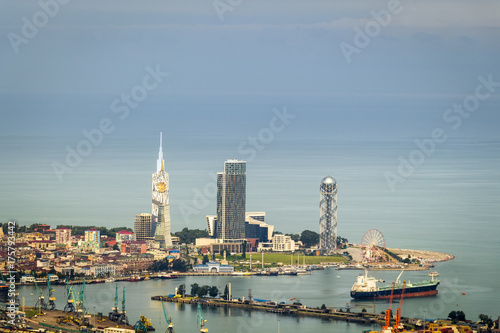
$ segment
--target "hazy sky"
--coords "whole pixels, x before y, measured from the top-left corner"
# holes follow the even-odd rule
[[[166,150],[184,152],[206,150],[206,159],[199,162],[215,166],[212,172],[218,171],[243,140],[269,125],[274,108],[286,109],[296,117],[286,131],[280,132],[275,145],[289,148],[304,138],[334,140],[398,140],[413,137],[427,137],[434,128],[447,126],[449,137],[498,141],[500,74],[500,1],[426,0],[415,1],[249,0],[130,1],[56,0],[24,1],[6,0],[0,2],[0,176],[3,183],[1,221],[14,216],[25,216],[25,223],[38,218],[36,214],[22,214],[8,202],[24,188],[14,186],[22,173],[34,188],[43,188],[58,181],[53,172],[53,161],[64,162],[67,146],[75,147],[84,138],[82,131],[100,127],[113,127],[103,144],[78,166],[76,172],[97,172],[105,159],[130,149],[151,149],[140,158],[151,158],[145,165],[154,167],[158,132],[164,132]],[[475,94],[480,76],[493,82],[490,93],[457,131],[448,129],[456,122],[442,120],[446,110]],[[135,190],[115,180],[115,185],[127,192]],[[212,205],[198,215],[214,213]],[[126,138],[128,147],[120,146],[119,138]],[[55,188],[56,193],[64,197],[64,190]],[[37,174],[32,174],[32,163],[36,164]],[[325,175],[316,175],[315,185]],[[99,124],[109,118],[113,123]],[[131,212],[122,213],[123,221]],[[38,203],[46,208],[49,202]]]

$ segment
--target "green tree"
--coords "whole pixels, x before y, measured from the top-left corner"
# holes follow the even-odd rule
[[[208,294],[209,290],[209,286],[205,285],[202,286],[198,288],[196,293],[198,297],[204,297]]]
[[[301,235],[297,234],[288,233],[284,235],[288,236],[292,237],[291,238],[294,242],[298,242],[300,240],[300,236]]]
[[[185,292],[185,284],[181,284],[178,288],[177,290],[177,294],[183,296],[184,298]]]
[[[189,267],[187,263],[184,260],[180,259],[175,259],[172,263],[172,270],[180,272],[185,272],[187,271]]]
[[[209,296],[214,298],[218,296],[219,292],[218,287],[214,286],[211,286],[208,291],[209,295]]]
[[[205,264],[210,261],[209,260],[209,259],[207,255],[204,255],[203,258],[202,263]]]
[[[457,322],[457,311],[451,311],[448,316],[447,318],[451,320],[453,324]]]
[[[194,297],[197,295],[198,291],[199,287],[200,288],[198,284],[196,283],[192,284],[191,285],[191,296]]]
[[[242,248],[242,258],[245,259],[246,259],[246,252],[247,242],[248,241],[244,240],[242,246],[243,250]]]
[[[223,295],[222,295],[224,299],[228,300],[229,294],[229,289],[227,284],[224,289]]]
[[[492,328],[493,326],[493,321],[491,317],[485,314],[480,314],[479,316],[480,322],[486,325],[487,325],[488,328]]]
[[[196,229],[189,229],[186,227],[181,230],[181,231],[174,233],[174,236],[179,237],[180,244],[181,243],[190,244],[194,243],[196,238],[200,238],[207,237],[209,236],[207,231],[206,230]]]
[[[300,240],[304,245],[304,246],[308,247],[316,245],[319,241],[319,234],[313,231],[309,230],[305,230],[301,232]]]

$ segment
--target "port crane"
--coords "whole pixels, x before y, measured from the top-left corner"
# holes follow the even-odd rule
[[[208,331],[208,330],[205,326],[205,322],[207,321],[203,316],[203,312],[200,303],[198,303],[197,310],[197,316],[199,321],[200,329],[200,333],[207,333]]]
[[[77,311],[76,310],[75,307],[75,303],[74,290],[73,286],[69,285],[69,281],[67,276],[65,282],[66,288],[67,302],[64,308],[64,312],[68,312],[68,313]]]
[[[399,305],[396,311],[396,323],[393,327],[397,330],[403,329],[403,327],[401,324],[401,315],[403,302],[405,289],[406,283],[406,281],[403,281],[403,285],[401,294],[400,301]]]
[[[86,285],[85,277],[82,282],[82,287],[81,287],[79,292],[78,293],[78,298],[76,304],[77,312],[79,312],[85,314],[87,313],[87,306],[85,297]]]
[[[162,298],[160,298],[160,299],[162,306],[164,314],[164,315],[166,322],[168,325],[167,329],[165,333],[174,333],[174,328],[173,330],[174,325],[172,321],[171,322],[171,317],[169,316],[168,315],[165,308],[164,303]]]
[[[114,307],[111,308],[112,312],[109,313],[109,319],[116,322],[119,316],[118,307],[118,284],[116,284],[115,294],[114,303]]]
[[[37,292],[38,294],[38,299],[35,305],[35,308],[47,309],[47,303],[45,302],[45,298],[41,290],[38,286],[38,284],[36,280],[35,274],[33,271],[33,275]]]
[[[401,315],[405,289],[406,285],[406,281],[403,281],[402,291],[400,297],[400,301],[397,309],[396,310],[396,322],[394,326],[390,326],[390,322],[392,317],[392,305],[394,294],[395,283],[393,280],[391,291],[388,308],[385,313],[385,324],[381,332],[385,333],[396,332],[400,332],[404,328],[401,323]]]
[[[55,301],[56,298],[55,297],[53,294],[54,290],[51,285],[49,275],[47,275],[48,296],[49,301],[47,306],[48,310],[53,310],[56,308]]]
[[[392,285],[391,292],[389,300],[389,305],[385,312],[385,325],[383,326],[383,330],[384,332],[388,330],[390,333],[390,322],[392,315],[392,306],[394,291],[395,283],[393,280]]]
[[[128,325],[128,321],[127,312],[125,309],[125,287],[123,287],[123,294],[122,305],[122,309],[119,313],[118,311],[118,318],[116,318],[116,321],[119,323],[123,323]],[[116,302],[115,303],[116,305]]]

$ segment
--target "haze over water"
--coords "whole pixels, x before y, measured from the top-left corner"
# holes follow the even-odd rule
[[[479,313],[498,316],[498,278],[500,178],[499,47],[500,4],[493,1],[470,1],[460,0],[401,2],[401,10],[363,46],[356,44],[356,32],[375,22],[374,14],[388,9],[388,1],[336,1],[262,0],[244,1],[221,16],[212,2],[90,1],[63,4],[33,36],[23,36],[23,25],[42,10],[38,2],[0,2],[0,127],[0,222],[16,219],[21,225],[34,223],[117,226],[132,226],[135,214],[151,211],[151,175],[156,166],[159,132],[163,132],[163,146],[170,183],[172,227],[175,232],[185,227],[205,229],[205,215],[215,213],[214,177],[229,157],[247,160],[247,211],[266,211],[266,221],[285,233],[319,229],[319,183],[328,174],[338,181],[338,234],[357,244],[365,231],[375,228],[383,232],[388,247],[436,250],[456,255],[456,260],[438,265],[443,292],[447,282],[456,297],[441,294],[433,304],[425,299],[405,301],[405,311],[418,312],[422,306],[437,317],[460,308],[474,321]],[[344,304],[357,272],[324,271],[306,278],[298,293],[307,305]],[[420,151],[414,140],[428,140],[438,128],[446,137],[392,188],[386,178],[387,171],[399,176],[400,157],[406,160]],[[82,132],[113,127],[82,159],[68,166],[67,148],[75,150],[87,139]],[[491,92],[466,116],[447,113],[478,92]],[[255,296],[275,288],[272,280],[256,287],[254,278],[234,283],[243,296],[251,286]],[[159,83],[133,108],[122,99],[145,85]],[[345,42],[360,50],[347,58],[340,47]],[[319,331],[332,326],[307,318],[303,328],[314,322]],[[360,331],[358,326],[339,325],[335,331]],[[283,123],[272,120],[286,110],[291,116]],[[54,162],[68,167],[62,175],[54,173]],[[13,47],[12,33],[28,40]],[[480,77],[492,80],[488,91],[481,87]],[[193,313],[180,311],[174,315],[189,318]],[[388,281],[396,272],[379,273]],[[424,273],[406,273],[415,281]],[[159,307],[145,299],[141,306]],[[284,319],[282,329],[296,324]],[[152,295],[158,287],[150,282]]]

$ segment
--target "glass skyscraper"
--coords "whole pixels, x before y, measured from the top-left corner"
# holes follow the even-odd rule
[[[237,160],[227,160],[224,164],[224,172],[217,174],[217,220],[215,228],[215,237],[221,239],[241,239],[245,238],[245,214],[246,192],[246,162]]]

